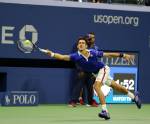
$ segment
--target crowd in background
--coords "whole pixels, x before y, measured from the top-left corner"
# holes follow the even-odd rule
[[[142,5],[150,6],[150,0],[68,0],[66,1],[71,1],[82,2],[86,2],[99,3],[112,3],[125,4],[129,4]]]

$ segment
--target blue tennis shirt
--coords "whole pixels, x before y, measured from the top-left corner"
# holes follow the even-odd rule
[[[93,49],[89,49],[90,54],[89,58],[84,57],[79,51],[74,53],[70,54],[70,58],[72,62],[73,61],[78,65],[80,69],[86,72],[90,72],[97,73],[99,70],[100,69],[104,67],[105,65],[105,64],[99,61],[98,62],[98,58],[104,57],[103,56],[103,51],[97,51]]]

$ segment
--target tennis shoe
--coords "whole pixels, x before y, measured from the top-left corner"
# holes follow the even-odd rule
[[[140,98],[139,99],[139,94],[140,93],[136,92],[134,93],[135,97],[133,100],[133,103],[134,101],[138,109],[141,109],[142,104]]]
[[[97,115],[101,118],[105,118],[103,119],[108,120],[110,119],[110,117],[109,113],[104,110],[102,110],[102,112]]]

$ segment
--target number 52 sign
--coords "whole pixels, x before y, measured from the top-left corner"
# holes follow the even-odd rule
[[[115,73],[114,75],[114,79],[116,82],[117,83],[123,86],[127,89],[131,91],[132,92],[136,91],[135,90],[135,81],[136,83],[135,78],[135,74],[129,73]],[[118,94],[118,92],[114,92],[114,94]]]

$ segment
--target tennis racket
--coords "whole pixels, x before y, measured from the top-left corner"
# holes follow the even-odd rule
[[[17,42],[17,45],[20,51],[22,51],[24,53],[30,53],[34,51],[34,49],[36,49],[41,52],[43,53],[47,53],[47,50],[43,49],[39,47],[37,47],[39,46],[29,40],[24,39],[26,40],[21,40]]]

